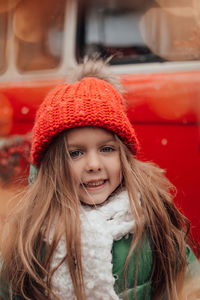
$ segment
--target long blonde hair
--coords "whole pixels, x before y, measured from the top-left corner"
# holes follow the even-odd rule
[[[183,284],[185,271],[187,263],[186,260],[185,241],[190,240],[189,236],[190,224],[188,220],[178,211],[173,202],[173,195],[175,189],[166,177],[164,171],[152,163],[144,162],[135,159],[126,146],[118,139],[119,143],[124,181],[129,197],[131,211],[135,220],[134,234],[131,247],[126,262],[124,270],[124,283],[126,283],[126,278],[125,274],[128,266],[128,262],[135,247],[138,255],[142,245],[143,237],[147,236],[150,242],[153,260],[151,276],[149,280],[149,286],[151,283],[152,299],[178,299],[178,294],[182,288]],[[136,262],[136,271],[137,269],[137,260]],[[135,287],[137,282],[136,278]]]
[[[66,138],[66,132],[62,132],[53,142],[45,154],[36,178],[33,184],[27,190],[19,201],[9,225],[9,232],[2,248],[3,264],[0,279],[10,287],[10,298],[13,293],[21,295],[26,299],[38,299],[43,300],[48,299],[52,296],[57,299],[52,290],[51,279],[54,271],[50,267],[54,252],[61,236],[65,234],[67,254],[61,263],[68,263],[76,297],[80,300],[86,300],[81,257],[81,241],[79,211],[80,203],[70,171]],[[131,246],[124,270],[124,284],[126,284],[126,272],[129,260],[136,245],[140,245],[144,235],[148,236],[152,250],[153,260],[151,279],[152,283],[152,299],[161,299],[166,293],[169,299],[177,299],[177,292],[183,279],[186,266],[185,247],[185,239],[189,229],[189,223],[178,211],[173,204],[169,181],[165,177],[163,170],[150,163],[138,161],[121,141],[116,136],[119,146],[124,184],[129,194],[130,206],[135,222],[135,229]],[[48,242],[53,225],[54,230],[51,244]],[[135,286],[137,282],[136,275]]]
[[[61,236],[64,234],[66,238],[66,244],[67,254],[62,263],[67,260],[77,299],[85,299],[84,292],[81,257],[81,244],[80,229],[79,208],[80,202],[75,191],[73,180],[70,173],[68,164],[66,139],[64,137],[64,133],[61,133],[51,145],[45,154],[36,178],[31,187],[27,189],[23,196],[19,201],[12,216],[9,226],[9,233],[6,237],[6,240],[2,247],[2,253],[4,262],[2,268],[2,275],[1,280],[11,287],[11,293],[21,294],[25,299],[49,299],[51,294],[57,299],[52,290],[51,285],[51,278],[55,270],[50,270],[50,266],[53,255]],[[48,243],[53,224],[54,230],[51,245]],[[43,254],[45,249],[45,256]]]

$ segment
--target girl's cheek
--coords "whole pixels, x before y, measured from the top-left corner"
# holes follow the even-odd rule
[[[73,176],[76,180],[76,178],[78,174],[77,175],[77,170],[80,168],[78,166],[73,160],[70,165],[70,170],[71,176]]]
[[[81,162],[80,161],[76,161],[76,163],[75,161],[72,167],[73,169],[73,176],[75,177],[76,181],[78,181],[76,180],[80,181],[82,173],[83,173],[83,166]]]

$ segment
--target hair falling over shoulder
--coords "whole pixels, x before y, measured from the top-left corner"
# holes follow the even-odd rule
[[[190,224],[188,220],[178,211],[173,202],[173,196],[175,189],[165,176],[164,171],[152,163],[144,162],[135,159],[126,146],[119,140],[124,181],[127,190],[129,195],[130,207],[135,220],[134,235],[131,248],[127,259],[124,271],[124,282],[129,259],[134,248],[138,245],[137,250],[139,252],[144,235],[149,238],[153,257],[153,261],[151,279],[152,299],[164,299],[175,300],[179,299],[178,294],[182,289],[187,262],[186,261],[185,242],[190,240],[189,236]]]
[[[62,132],[51,145],[45,155],[34,183],[24,193],[17,205],[9,223],[9,234],[6,235],[2,249],[3,263],[1,275],[1,281],[6,283],[12,292],[22,296],[26,299],[37,300],[57,299],[52,290],[51,281],[52,276],[55,270],[51,270],[50,266],[56,246],[62,235],[65,235],[67,254],[62,263],[68,263],[71,277],[77,299],[85,300],[84,291],[81,257],[81,247],[79,209],[80,203],[75,191],[72,177],[70,176],[67,155],[67,149],[66,140]]]

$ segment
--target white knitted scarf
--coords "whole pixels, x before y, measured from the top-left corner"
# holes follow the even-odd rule
[[[101,206],[94,207],[82,206],[80,214],[81,221],[82,247],[82,261],[85,287],[87,300],[120,300],[114,290],[115,279],[112,274],[112,255],[111,251],[114,240],[118,240],[129,233],[133,232],[134,222],[133,217],[130,211],[128,195],[127,191],[123,191],[119,194],[114,196]],[[60,300],[77,300],[75,296],[72,282],[67,263],[63,263],[54,274],[52,279],[53,291]],[[51,266],[52,269],[57,266],[66,254],[65,239],[64,236],[59,242]]]

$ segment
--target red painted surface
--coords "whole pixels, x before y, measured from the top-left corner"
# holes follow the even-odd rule
[[[122,81],[127,91],[124,96],[128,104],[128,115],[135,128],[141,143],[141,152],[138,154],[141,159],[154,161],[167,171],[167,175],[175,186],[177,187],[178,193],[175,201],[177,205],[191,221],[192,227],[192,234],[195,240],[200,244],[200,135],[200,72],[182,72],[178,73],[130,75],[122,76]],[[31,130],[33,123],[36,111],[43,98],[51,88],[63,80],[55,80],[57,81],[36,82],[38,81],[6,84],[0,86],[0,95],[6,97],[13,109],[13,113],[9,115],[12,120],[8,135],[19,134],[23,134]]]
[[[22,82],[18,83],[12,82],[12,84],[8,84],[0,85],[0,95],[4,95],[8,100],[13,109],[13,114],[12,125],[8,135],[20,134],[24,134],[28,132],[32,129],[36,111],[43,99],[50,89],[51,89],[57,84],[61,83],[61,80],[54,80],[50,81],[45,81],[41,82],[41,81]]]

